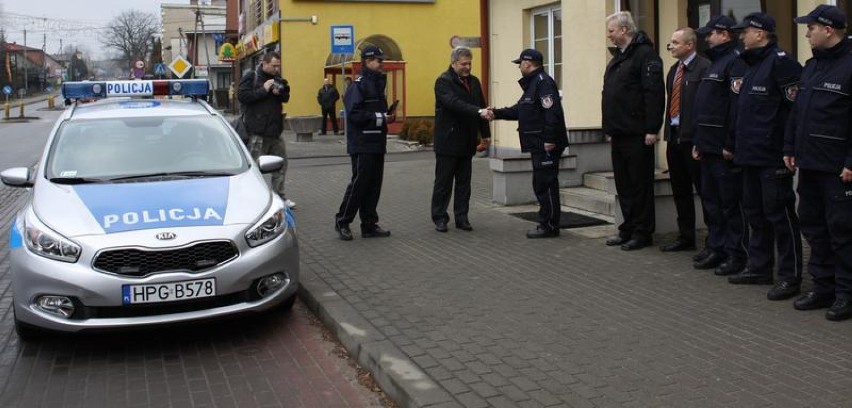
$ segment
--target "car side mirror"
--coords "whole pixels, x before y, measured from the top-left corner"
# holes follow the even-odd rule
[[[258,158],[258,166],[262,174],[265,174],[275,172],[282,168],[284,161],[284,159],[278,156],[265,155]]]
[[[15,168],[10,168],[0,172],[0,178],[4,184],[13,187],[32,187],[33,183],[30,179],[30,169],[26,167],[17,167]]]

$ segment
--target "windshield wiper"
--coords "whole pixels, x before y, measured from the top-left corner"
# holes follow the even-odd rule
[[[183,171],[179,172],[170,172],[150,173],[118,177],[107,179],[110,181],[115,181],[136,179],[164,177],[176,176],[181,177],[211,177],[232,176],[235,174],[231,172],[196,171]]]
[[[58,184],[81,184],[98,183],[102,183],[106,181],[106,180],[98,178],[78,177],[55,177],[48,180],[52,182]]]

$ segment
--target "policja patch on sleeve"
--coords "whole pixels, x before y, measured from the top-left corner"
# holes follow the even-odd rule
[[[541,98],[541,103],[542,107],[546,109],[550,109],[553,105],[554,101],[551,95],[547,95],[542,97]]]
[[[739,94],[742,85],[743,79],[742,77],[736,77],[731,79],[731,88],[730,86],[731,91],[735,94]]]
[[[792,84],[785,87],[784,88],[784,92],[786,99],[794,103],[798,92],[798,85],[796,84]]]

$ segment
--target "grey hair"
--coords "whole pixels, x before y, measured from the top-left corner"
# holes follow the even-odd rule
[[[684,27],[677,30],[675,30],[681,32],[683,37],[683,41],[686,43],[692,42],[693,43],[697,43],[697,36],[693,28],[688,27]]]
[[[451,58],[451,64],[456,62],[463,58],[472,58],[472,53],[471,49],[467,47],[460,46],[453,49],[451,53],[450,60]]]
[[[610,15],[606,19],[607,24],[614,20],[616,21],[618,26],[626,28],[627,34],[633,36],[637,31],[637,27],[635,23],[631,13],[628,11],[620,11]]]

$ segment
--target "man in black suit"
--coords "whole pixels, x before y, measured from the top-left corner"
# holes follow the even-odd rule
[[[676,209],[679,234],[675,241],[659,248],[664,252],[695,250],[695,227],[696,217],[694,203],[693,186],[700,192],[700,162],[692,158],[693,140],[697,122],[693,114],[697,92],[703,73],[712,63],[706,58],[696,53],[697,37],[693,29],[687,27],[679,29],[672,34],[668,48],[672,56],[677,59],[668,72],[666,84],[668,100],[664,128],[664,139],[667,143],[666,152],[672,191]],[[715,265],[705,265],[706,268],[715,268],[724,258],[720,257]]]
[[[485,119],[489,114],[485,103],[480,81],[471,74],[472,54],[469,48],[459,47],[452,50],[450,67],[438,77],[435,83],[435,98],[436,102],[433,147],[436,157],[435,178],[431,203],[431,216],[437,231],[447,233],[449,217],[447,210],[451,195],[454,196],[453,212],[456,228],[467,231],[473,231],[468,216],[471,191],[472,158],[476,151],[478,134],[486,144],[490,141],[490,127]]]

